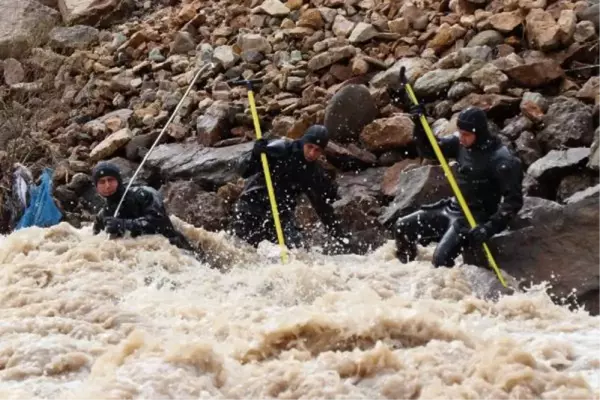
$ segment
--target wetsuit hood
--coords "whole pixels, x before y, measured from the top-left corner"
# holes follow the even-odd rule
[[[123,193],[124,189],[123,181],[120,169],[117,165],[109,162],[99,162],[95,167],[92,173],[92,177],[95,188],[99,180],[103,177],[109,176],[113,177],[117,179],[118,185],[116,192],[110,196],[105,198],[110,202],[115,201],[119,201]]]
[[[313,125],[306,130],[302,138],[301,137],[298,141],[303,145],[308,143],[313,144],[325,149],[329,141],[329,136],[328,131],[326,127],[322,125]]]
[[[476,139],[471,148],[478,149],[484,149],[490,146],[496,142],[495,137],[490,132],[488,126],[488,120],[484,111],[477,107],[469,107],[460,113],[457,120],[457,127],[461,130],[472,132],[476,135]]]

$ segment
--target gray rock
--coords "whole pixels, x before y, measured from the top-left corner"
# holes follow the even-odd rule
[[[381,88],[391,86],[397,86],[399,83],[399,74],[402,67],[406,68],[405,76],[410,84],[414,84],[416,80],[431,70],[432,64],[429,60],[420,58],[404,58],[399,60],[391,67],[385,71],[379,72],[371,79],[370,84],[375,88]]]
[[[414,89],[417,97],[440,96],[450,87],[454,80],[457,72],[456,68],[447,70],[435,70],[426,73],[415,82]]]
[[[379,218],[379,222],[383,225],[390,228],[397,219],[401,217],[417,210],[421,205],[433,203],[447,197],[452,196],[452,190],[446,179],[442,168],[438,166],[423,166],[405,171],[401,173],[397,186],[400,190],[395,195],[394,199],[387,208],[385,208]]]
[[[554,199],[556,188],[561,179],[575,172],[585,166],[590,154],[590,148],[572,148],[567,150],[552,150],[542,158],[534,162],[528,169],[523,184],[525,190],[528,195],[538,196],[547,198]]]
[[[523,131],[515,142],[516,147],[516,151],[519,157],[523,163],[524,167],[528,167],[536,161],[542,157],[542,152],[540,147],[533,133],[529,131]]]
[[[324,123],[328,130],[332,140],[342,143],[357,141],[360,134],[363,128],[377,117],[378,111],[375,102],[367,88],[363,85],[347,85],[334,95],[327,105],[325,112]]]
[[[467,45],[467,47],[484,46],[488,46],[493,47],[500,44],[504,43],[504,37],[501,33],[494,30],[485,30],[477,34],[471,39]]]
[[[95,28],[83,25],[74,25],[76,26],[64,27],[55,27],[49,34],[49,44],[52,49],[60,53],[65,53],[69,54],[76,50],[85,50],[99,43],[99,31]]]
[[[583,198],[563,206],[554,203],[550,206],[542,202],[539,207],[530,210],[530,224],[522,229],[497,235],[488,243],[499,267],[504,271],[520,281],[522,287],[549,281],[552,286],[549,290],[555,302],[568,304],[567,297],[572,301],[571,297],[575,293],[578,303],[583,305],[593,315],[598,315],[599,311],[599,239],[599,195],[580,196]],[[487,267],[485,255],[478,253],[474,255],[465,255],[465,262]]]
[[[600,127],[596,128],[594,136],[594,141],[591,147],[591,151],[589,159],[588,168],[598,171],[599,169],[600,160],[599,143]]]
[[[469,82],[454,82],[454,83],[448,92],[448,97],[453,100],[458,100],[473,92],[477,91],[477,87],[473,83]]]
[[[147,159],[148,166],[158,171],[163,178],[168,180],[183,179],[190,179],[203,186],[217,187],[240,178],[238,167],[239,160],[252,149],[254,143],[250,142],[231,146],[216,148],[208,148],[196,143],[188,143],[184,144],[176,143],[157,146]]]
[[[46,43],[48,34],[60,21],[60,14],[55,10],[41,4],[34,0],[0,0],[0,10],[4,10],[0,14],[0,59],[12,57],[20,58],[30,47],[38,47]]]
[[[170,47],[170,54],[186,54],[196,48],[196,44],[194,39],[190,33],[183,31],[178,31],[175,35]]]
[[[544,150],[558,149],[564,146],[572,147],[579,146],[591,146],[594,136],[594,130],[591,107],[577,100],[564,97],[558,97],[550,107],[543,119],[545,128],[537,135],[537,137]]]

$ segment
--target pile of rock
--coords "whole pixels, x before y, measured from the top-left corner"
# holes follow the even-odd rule
[[[221,229],[229,218],[230,206],[240,191],[234,162],[248,149],[254,134],[244,88],[230,86],[227,81],[241,77],[264,79],[256,97],[263,130],[277,136],[298,137],[312,123],[325,123],[334,138],[327,151],[327,164],[339,174],[342,197],[335,207],[361,242],[361,252],[378,245],[389,235],[384,226],[422,203],[450,193],[438,166],[424,165],[417,159],[412,140],[412,121],[400,110],[390,105],[386,87],[396,85],[400,67],[404,67],[418,97],[426,101],[431,124],[438,137],[454,132],[457,113],[473,104],[488,111],[493,129],[519,156],[527,170],[524,193],[563,203],[577,197],[577,193],[598,184],[598,113],[600,104],[598,65],[598,5],[586,1],[506,0],[395,1],[381,0],[265,0],[174,1],[162,3],[108,0],[100,6],[90,0],[20,1],[0,0],[3,9],[15,9],[9,17],[0,16],[0,55],[5,85],[0,92],[4,101],[16,101],[30,110],[35,125],[66,159],[57,175],[57,195],[66,212],[80,215],[94,203],[84,176],[96,160],[111,158],[135,168],[182,97],[198,68],[209,62],[216,66],[202,75],[167,132],[168,136],[149,158],[147,181],[158,187],[164,181],[179,181],[162,187],[172,208],[191,223],[208,223],[191,198],[219,215],[211,228]],[[315,217],[302,213],[302,220],[311,221]],[[187,193],[181,198],[174,191]]]

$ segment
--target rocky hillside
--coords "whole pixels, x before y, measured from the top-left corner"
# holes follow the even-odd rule
[[[64,0],[0,0],[0,8],[13,10],[0,16],[0,68],[4,79],[0,91],[0,165],[5,179],[13,161],[55,166],[56,199],[74,225],[88,219],[97,204],[88,174],[95,161],[112,158],[131,174],[170,116],[199,67],[211,61],[215,65],[201,76],[168,132],[168,136],[150,157],[141,180],[162,189],[171,211],[193,224],[212,230],[225,228],[240,185],[234,161],[252,146],[253,129],[244,88],[228,86],[227,81],[238,77],[264,79],[256,95],[263,130],[271,135],[297,137],[312,123],[326,123],[334,138],[327,151],[327,167],[337,175],[341,197],[335,208],[357,239],[356,251],[365,251],[388,238],[387,224],[421,204],[451,193],[438,166],[418,160],[412,142],[412,121],[400,110],[390,105],[386,87],[396,85],[399,70],[403,65],[419,99],[426,100],[432,126],[438,136],[454,132],[457,113],[471,104],[487,109],[494,131],[518,154],[527,170],[523,191],[532,198],[545,198],[549,203],[528,200],[530,205],[567,204],[598,195],[598,114],[599,110],[598,27],[598,4],[586,1],[504,0],[397,1],[393,0],[235,0],[204,1]],[[304,225],[316,221],[307,206],[297,216]]]

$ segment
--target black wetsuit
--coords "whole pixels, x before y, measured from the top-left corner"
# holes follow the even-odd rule
[[[479,109],[477,116],[470,110],[465,113],[466,118],[474,117],[464,126],[471,126],[473,132],[478,131],[475,143],[469,148],[462,146],[457,135],[437,139],[441,150],[447,159],[455,159],[458,163],[457,183],[478,225],[483,227],[485,240],[505,229],[509,221],[516,215],[523,205],[523,197],[521,188],[522,176],[521,163],[498,138],[490,135],[487,126],[487,120]],[[412,261],[416,256],[417,244],[425,245],[435,241],[439,241],[433,257],[433,265],[438,266],[454,266],[454,260],[466,246],[472,244],[469,235],[470,227],[456,199],[450,198],[431,205],[423,206],[420,210],[401,218],[396,222],[395,229],[398,257],[402,262]],[[436,159],[433,149],[418,119],[415,119],[415,138],[422,157]]]
[[[335,220],[332,204],[337,198],[337,187],[333,181],[327,177],[323,168],[317,162],[309,162],[304,158],[302,140],[277,139],[269,142],[257,141],[254,149],[244,157],[241,163],[241,176],[246,179],[245,187],[235,207],[232,229],[236,235],[254,246],[264,240],[276,243],[277,239],[264,175],[260,158],[261,151],[267,155],[281,224],[286,244],[291,247],[303,247],[303,238],[295,222],[294,214],[299,196],[303,193],[307,195],[321,220],[333,235],[339,237],[339,226]]]
[[[198,250],[193,248],[184,235],[177,231],[174,227],[168,216],[159,193],[155,189],[145,186],[132,186],[126,195],[117,217],[121,222],[119,231],[110,233],[120,236],[124,235],[125,231],[129,231],[132,237],[148,234],[161,234],[169,239],[170,243],[182,249],[196,252]],[[96,217],[93,228],[94,235],[105,229],[105,221],[107,217],[112,218],[120,200],[122,191],[118,190],[118,195],[114,195],[106,199],[106,204]]]

